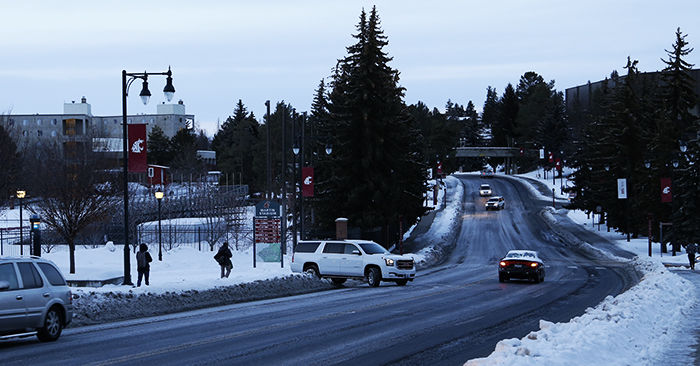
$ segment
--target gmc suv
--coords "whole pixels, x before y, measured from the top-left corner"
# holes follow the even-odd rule
[[[371,241],[345,239],[347,240],[338,240],[300,241],[295,248],[291,263],[292,272],[299,273],[304,272],[320,278],[330,278],[335,285],[340,286],[348,279],[358,279],[366,281],[371,287],[378,287],[381,281],[391,281],[402,287],[409,281],[413,281],[416,273],[413,257],[393,255],[380,245]]]
[[[55,341],[60,336],[62,329],[71,322],[73,309],[71,292],[59,270],[53,262],[37,257],[0,257],[0,339],[11,337],[22,337],[34,335],[41,341]]]

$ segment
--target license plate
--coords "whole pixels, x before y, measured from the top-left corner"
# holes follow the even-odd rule
[[[519,268],[521,268],[524,267],[520,264],[515,264],[514,267]]]

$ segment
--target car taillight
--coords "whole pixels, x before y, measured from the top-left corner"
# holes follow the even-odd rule
[[[532,262],[531,261],[530,266],[534,268],[538,266],[538,263],[536,262]]]

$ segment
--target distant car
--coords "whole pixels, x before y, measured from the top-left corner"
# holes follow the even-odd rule
[[[505,282],[513,278],[528,279],[536,283],[544,281],[545,273],[544,263],[539,257],[537,251],[527,250],[511,250],[506,255],[499,263],[498,270],[499,278],[499,282]]]
[[[505,207],[505,200],[503,197],[499,196],[494,196],[490,198],[489,198],[485,205],[486,210],[494,209],[498,210],[506,208]]]
[[[480,197],[481,196],[491,196],[492,192],[491,188],[489,184],[481,184],[479,190]]]
[[[11,337],[22,337],[36,335],[40,341],[54,341],[58,339],[64,327],[71,322],[73,313],[72,294],[64,278],[55,264],[48,260],[33,256],[31,257],[0,257],[0,339]]]
[[[485,169],[481,171],[481,177],[486,178],[490,178],[494,176],[494,171],[490,169]]]

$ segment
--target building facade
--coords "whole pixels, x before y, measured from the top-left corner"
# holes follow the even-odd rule
[[[91,112],[91,106],[83,96],[80,103],[64,103],[64,114],[11,114],[1,116],[0,122],[9,133],[16,138],[18,147],[31,146],[43,143],[55,143],[59,146],[63,146],[68,142],[91,143],[93,150],[105,152],[122,152],[122,115],[108,116],[94,116]],[[160,127],[167,137],[173,137],[180,128],[192,128],[194,124],[194,115],[186,114],[184,103],[180,100],[177,104],[157,104],[157,114],[127,115],[127,124],[146,124],[148,133],[156,126]]]

